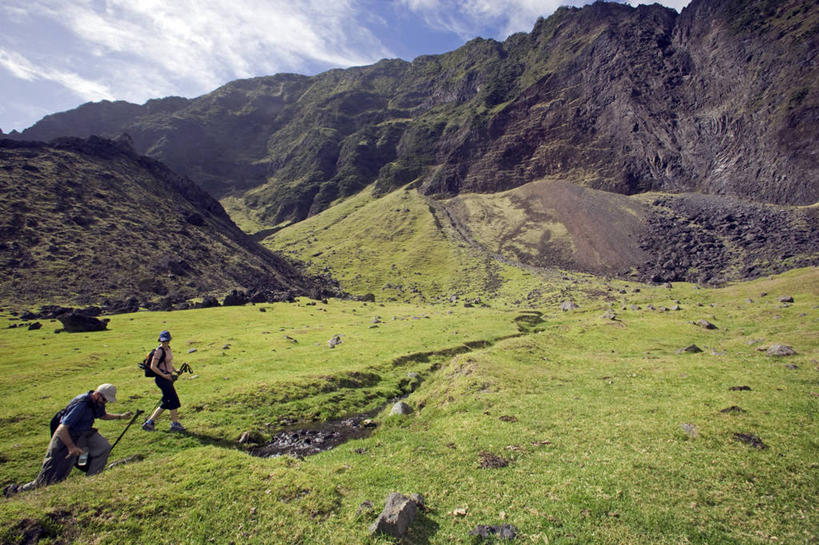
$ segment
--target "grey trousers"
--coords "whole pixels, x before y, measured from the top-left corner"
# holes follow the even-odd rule
[[[22,486],[21,491],[52,484],[66,479],[77,460],[76,456],[66,458],[68,450],[56,433],[52,437],[45,455],[40,473],[35,480]],[[110,443],[94,429],[72,437],[77,446],[82,449],[87,448],[89,452],[88,471],[88,476],[100,473],[106,465],[111,448]]]

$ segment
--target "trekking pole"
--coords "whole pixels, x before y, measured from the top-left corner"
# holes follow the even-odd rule
[[[109,450],[109,456],[112,451],[117,444],[127,431],[128,429],[139,416],[145,412],[141,409],[137,409],[136,413],[134,415],[130,421]]]

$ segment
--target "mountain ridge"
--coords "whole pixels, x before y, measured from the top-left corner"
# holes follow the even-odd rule
[[[139,151],[161,160],[217,196],[236,195],[268,225],[299,221],[372,184],[383,192],[414,182],[427,195],[503,191],[551,175],[582,185],[625,194],[649,191],[699,191],[779,204],[811,204],[819,199],[814,145],[819,124],[819,101],[815,90],[819,8],[805,0],[744,2],[693,0],[680,14],[658,5],[636,7],[600,2],[578,8],[561,8],[548,18],[538,20],[531,33],[516,33],[503,42],[478,38],[447,54],[420,56],[411,62],[385,59],[370,66],[332,70],[312,77],[286,74],[234,81],[198,99],[161,98],[136,107],[115,103],[89,105],[49,117],[22,133],[22,137],[42,139],[93,130],[111,138],[128,132]]]

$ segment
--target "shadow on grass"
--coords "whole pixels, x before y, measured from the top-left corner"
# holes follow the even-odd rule
[[[431,539],[437,532],[439,528],[439,524],[430,518],[423,511],[418,514],[416,519],[411,526],[409,534],[399,541],[403,545],[428,545]]]

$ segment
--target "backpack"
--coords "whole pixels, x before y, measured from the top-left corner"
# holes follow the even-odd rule
[[[73,400],[64,408],[59,410],[52,418],[50,422],[50,426],[51,436],[53,436],[58,426],[60,425],[62,417],[70,411],[74,407],[85,399],[87,398],[81,398],[78,400]]]
[[[145,358],[142,362],[138,363],[138,367],[144,371],[144,377],[156,377],[157,375],[151,369],[151,362],[156,351],[156,350],[161,349],[162,351],[159,360],[159,364],[163,363],[165,359],[165,350],[160,348],[162,347],[158,347],[153,349],[147,354]]]

